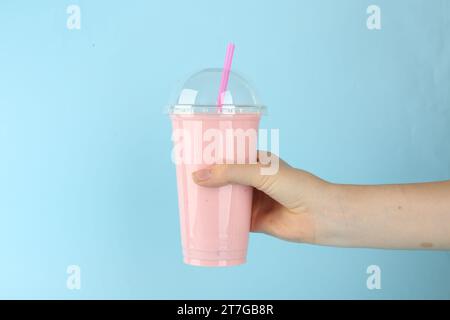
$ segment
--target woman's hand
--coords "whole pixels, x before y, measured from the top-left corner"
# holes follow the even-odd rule
[[[327,223],[322,215],[330,213],[329,202],[332,202],[332,185],[305,171],[294,169],[280,159],[280,169],[276,175],[260,175],[261,164],[245,165],[217,165],[198,171],[193,174],[194,181],[201,186],[210,187],[217,187],[229,184],[239,184],[254,186],[251,231],[266,233],[287,240],[300,242],[317,243],[323,242],[328,236],[324,227]],[[317,222],[323,220],[322,224]]]
[[[429,183],[386,185],[341,185],[329,183],[307,172],[293,168],[281,160],[279,171],[273,175],[261,175],[261,164],[238,165],[216,165],[193,173],[193,179],[197,184],[207,187],[217,187],[230,184],[252,185],[255,189],[253,203],[251,230],[255,232],[263,232],[285,240],[315,244],[350,247],[363,247],[409,249],[450,249],[450,181]]]

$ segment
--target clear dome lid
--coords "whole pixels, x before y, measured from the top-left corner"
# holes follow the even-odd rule
[[[172,114],[191,114],[198,113],[219,114],[254,113],[264,114],[266,109],[260,101],[252,86],[241,76],[235,72],[230,72],[227,90],[222,93],[222,104],[219,108],[218,101],[219,90],[222,76],[222,69],[218,68],[211,68],[200,71],[190,76],[176,92],[171,101],[168,112]]]

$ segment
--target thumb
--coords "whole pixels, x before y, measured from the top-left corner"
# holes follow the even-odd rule
[[[271,170],[270,174],[267,174],[266,166],[260,163],[252,164],[227,164],[215,165],[192,173],[194,182],[201,186],[208,187],[218,187],[230,184],[236,184],[252,186],[268,195],[272,198],[288,208],[295,204],[298,198],[298,182],[295,176],[295,170],[272,154],[271,164],[278,160],[277,165],[279,162],[278,170]]]

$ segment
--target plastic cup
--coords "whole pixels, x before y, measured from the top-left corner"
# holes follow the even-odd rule
[[[215,103],[217,88],[216,84],[220,81],[221,69],[208,69],[195,74],[186,81],[177,98],[177,103],[171,105],[169,112],[172,123],[174,147],[172,157],[176,165],[176,170],[183,258],[186,264],[201,266],[231,266],[245,263],[250,229],[252,202],[252,187],[233,184],[217,188],[207,188],[195,184],[192,178],[193,172],[216,163],[238,164],[247,163],[256,163],[257,136],[260,118],[265,108],[259,104],[251,87],[243,78],[232,72],[230,76],[228,88],[224,95],[223,103],[219,111]]]

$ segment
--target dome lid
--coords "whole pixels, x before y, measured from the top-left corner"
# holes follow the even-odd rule
[[[227,89],[222,95],[222,106],[218,106],[218,97],[222,73],[222,69],[218,68],[205,69],[196,73],[189,77],[177,91],[173,98],[169,107],[169,113],[180,114],[207,113],[213,114],[222,113],[226,114],[245,113],[265,113],[265,109],[251,85],[241,76],[233,71],[230,72]]]

